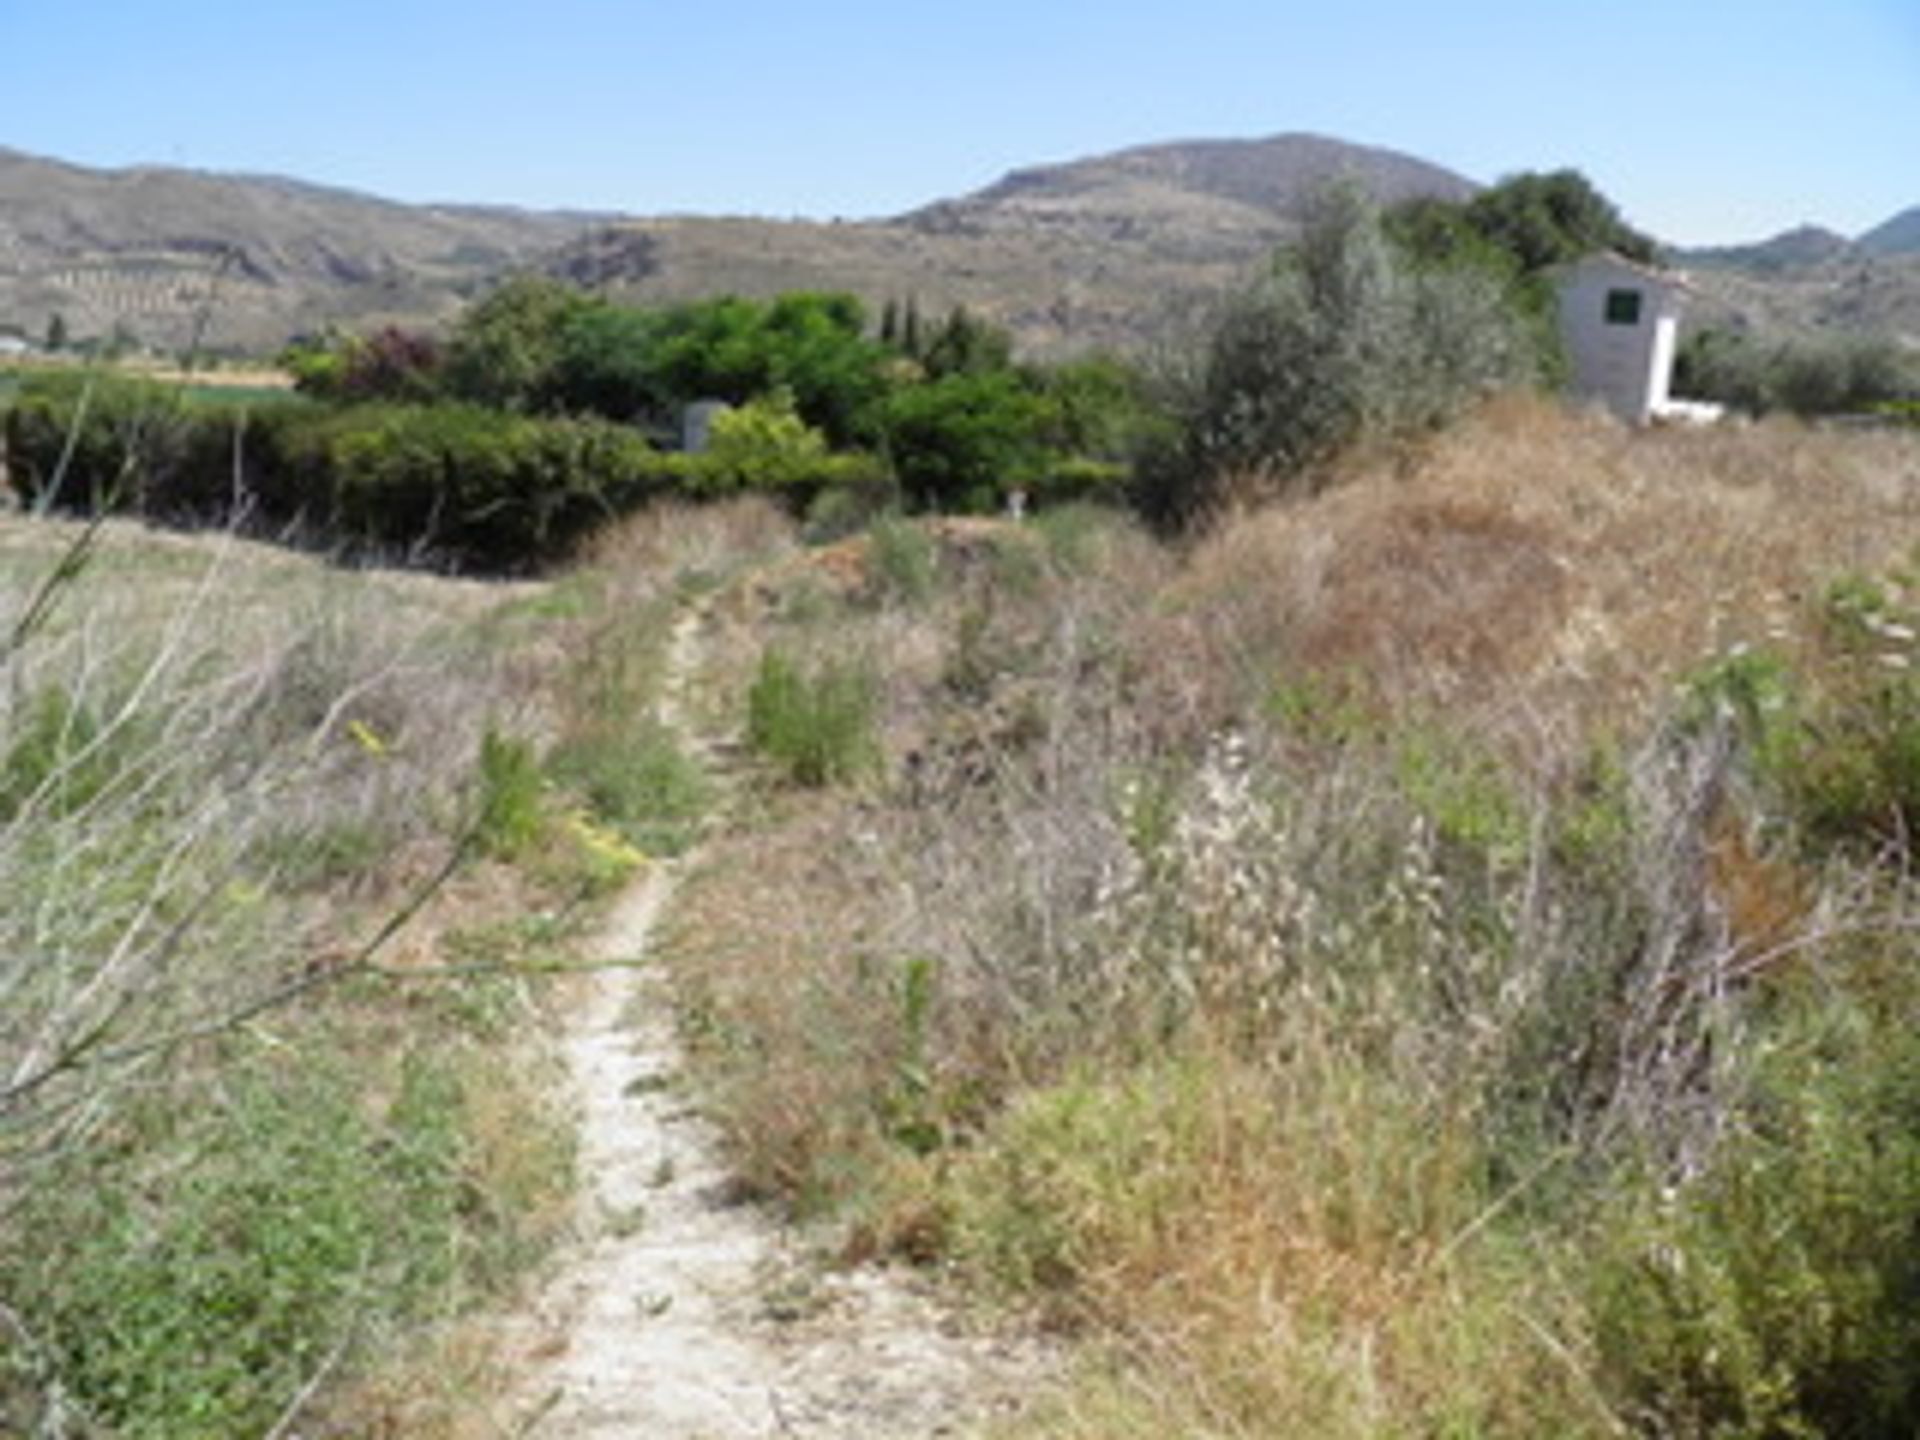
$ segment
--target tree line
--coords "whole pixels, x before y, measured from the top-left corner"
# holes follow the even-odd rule
[[[1293,242],[1149,364],[1101,356],[1046,366],[1020,360],[1007,331],[962,307],[929,321],[912,300],[887,302],[875,323],[858,297],[824,291],[634,307],[544,276],[518,276],[469,306],[444,335],[390,327],[369,334],[329,333],[298,342],[283,355],[298,394],[282,404],[225,405],[93,378],[45,377],[27,384],[6,419],[12,483],[31,504],[85,509],[120,503],[177,522],[226,518],[242,503],[256,523],[349,549],[485,571],[532,569],[561,557],[600,520],[662,493],[702,496],[768,490],[831,533],[889,508],[988,512],[1018,493],[1038,505],[1085,497],[1130,504],[1163,527],[1190,526],[1228,504],[1312,486],[1343,450],[1431,431],[1498,388],[1558,385],[1566,373],[1554,316],[1553,267],[1600,248],[1654,260],[1657,248],[1577,171],[1519,175],[1461,202],[1417,200],[1383,210],[1351,188],[1323,192]],[[1710,337],[1683,354],[1682,388],[1754,409],[1823,410],[1916,395],[1911,372],[1864,348],[1803,363]],[[684,409],[700,400],[726,402],[699,454],[679,449]]]

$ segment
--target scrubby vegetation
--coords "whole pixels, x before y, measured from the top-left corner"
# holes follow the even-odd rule
[[[1920,453],[1895,435],[1821,436],[1786,428],[1646,437],[1504,401],[1405,461],[1351,464],[1322,497],[1241,518],[1177,555],[1115,518],[1064,511],[1028,528],[937,525],[931,577],[907,590],[886,581],[888,542],[849,541],[759,579],[725,666],[750,727],[775,655],[864,655],[878,676],[882,765],[807,792],[768,769],[766,817],[711,850],[672,942],[687,1015],[745,1174],[763,1193],[846,1224],[852,1246],[935,1263],[1090,1340],[1107,1361],[1018,1433],[1057,1435],[1906,1435],[1920,1418],[1912,1262],[1920,1137],[1911,1100],[1917,989],[1907,855],[1911,535]]]
[[[1803,416],[1842,414],[1865,415],[1913,403],[1920,394],[1920,361],[1891,341],[1868,339],[1819,341],[1754,335],[1708,327],[1686,335],[1676,357],[1674,379],[1675,392],[1719,402],[1756,416],[1780,411]]]
[[[1911,839],[1920,811],[1920,441],[1902,428],[1839,434],[1777,421],[1723,431],[1634,434],[1525,394],[1555,372],[1540,326],[1539,268],[1591,243],[1642,244],[1589,186],[1526,176],[1465,205],[1379,213],[1342,194],[1168,365],[1023,367],[993,326],[892,306],[876,330],[840,295],[629,309],[543,281],[516,281],[473,307],[449,336],[330,337],[291,357],[305,394],[241,406],[89,376],[30,380],[6,407],[9,477],[29,506],[0,541],[0,1428],[141,1435],[282,1433],[304,1415],[348,1433],[447,1433],[459,1401],[459,1317],[511,1285],[556,1233],[569,1162],[536,1043],[582,924],[651,857],[690,852],[723,784],[746,793],[698,854],[667,945],[686,1033],[748,1189],[839,1228],[849,1255],[904,1258],[1083,1342],[1084,1372],[1013,1432],[1038,1436],[1908,1436],[1920,1428],[1920,992]],[[123,508],[168,521],[277,531],[335,552],[494,572],[572,565],[516,589],[327,568],[226,537],[141,536],[103,518]],[[692,604],[710,633],[678,727],[658,708],[669,635]],[[685,403],[725,400],[699,452],[670,449]],[[689,724],[732,760],[724,782],[689,747]],[[1037,504],[1026,522],[981,518],[1019,492]]]
[[[689,834],[707,799],[698,775],[652,715],[660,651],[678,576],[778,530],[718,508],[646,550],[644,566],[588,568],[556,590],[516,596],[457,582],[334,570],[234,539],[149,537],[115,523],[6,519],[0,571],[0,996],[0,1430],[22,1434],[259,1435],[323,1413],[353,1433],[434,1433],[473,1384],[433,1350],[476,1304],[503,1296],[559,1233],[571,1195],[570,1143],[543,1048],[555,981],[600,897]]]
[[[764,304],[731,298],[654,310],[625,309],[550,281],[518,279],[476,304],[445,343],[395,330],[314,341],[288,352],[300,394],[230,402],[110,376],[60,372],[30,378],[6,408],[5,448],[13,488],[31,507],[87,514],[122,510],[182,525],[233,524],[340,552],[481,573],[528,572],[564,560],[591,530],[656,498],[769,494],[796,513],[861,514],[904,502],[920,508],[996,510],[1017,490],[1046,502],[1123,489],[1136,440],[1153,422],[1144,384],[1118,361],[1087,361],[1047,370],[1015,364],[1006,335],[961,311],[890,343],[869,337],[861,306],[849,296],[794,294]],[[702,401],[722,402],[698,451],[679,449],[684,408]]]

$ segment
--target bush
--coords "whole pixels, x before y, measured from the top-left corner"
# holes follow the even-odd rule
[[[295,378],[295,388],[303,394],[326,400],[425,402],[435,398],[440,385],[441,348],[432,337],[389,325],[367,336],[338,336],[292,345],[280,359]]]
[[[1645,1183],[1627,1213],[1608,1212],[1596,1249],[1594,1302],[1609,1377],[1657,1433],[1738,1437],[1804,1436],[1905,1437],[1920,1431],[1920,1232],[1920,1052],[1910,1027],[1914,995],[1908,983],[1899,1008],[1829,993],[1818,1006],[1795,1003],[1760,1058],[1748,1129],[1719,1150],[1703,1173],[1678,1190]]]
[[[848,662],[829,663],[809,674],[778,649],[764,651],[748,696],[747,738],[752,747],[779,767],[793,783],[815,788],[853,779],[878,760],[873,728],[876,699],[874,682],[864,670]]]
[[[658,493],[685,484],[696,472],[685,457],[660,455],[628,428],[600,420],[541,420],[465,404],[320,406],[298,401],[255,407],[187,404],[164,387],[108,381],[92,386],[62,377],[31,385],[6,417],[7,460],[12,482],[25,502],[84,514],[116,508],[179,524],[227,524],[298,535],[352,554],[407,557],[441,566],[495,572],[521,571],[566,556],[590,528]]]
[[[905,494],[918,507],[941,510],[993,511],[1000,508],[1006,490],[1029,487],[1044,470],[1046,455],[1041,433],[1046,407],[1017,374],[1003,370],[959,372],[896,390],[883,409],[884,442]]]
[[[773,493],[802,508],[814,494],[859,483],[874,470],[874,463],[863,455],[830,453],[824,436],[799,417],[790,393],[780,389],[714,416],[708,450],[688,458],[686,489],[709,497],[757,490]]]
[[[1357,441],[1405,436],[1442,424],[1493,389],[1524,382],[1536,373],[1536,350],[1525,320],[1498,278],[1477,265],[1415,264],[1389,242],[1377,212],[1351,191],[1324,194],[1298,242],[1278,254],[1270,274],[1220,309],[1186,363],[1160,377],[1177,430],[1143,469],[1137,496],[1149,516],[1166,523],[1190,522],[1221,504],[1234,484],[1260,491],[1290,488],[1337,452]]]
[[[882,600],[910,605],[921,604],[931,595],[938,577],[938,555],[935,541],[922,525],[898,517],[882,516],[870,527],[868,555],[872,583]]]
[[[1710,327],[1687,335],[1676,356],[1673,384],[1676,393],[1719,402],[1756,416],[1782,410],[1802,416],[1869,413],[1920,397],[1920,365],[1889,341],[1861,337],[1822,341],[1760,336]]]
[[[150,383],[64,372],[30,377],[3,416],[6,466],[9,482],[25,506],[86,512],[117,507],[145,510],[173,481],[187,450],[187,437],[195,425],[179,392]]]

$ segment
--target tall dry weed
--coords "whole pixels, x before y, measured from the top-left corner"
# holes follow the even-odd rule
[[[1630,729],[1663,707],[1677,678],[1726,646],[1792,633],[1804,620],[1799,601],[1838,573],[1884,567],[1905,549],[1920,505],[1920,444],[1900,433],[1833,433],[1782,423],[1640,433],[1541,403],[1507,398],[1431,442],[1413,467],[1357,471],[1309,504],[1276,507],[1227,522],[1197,548],[1179,591],[1179,609],[1205,621],[1188,626],[1187,639],[1242,696],[1304,672],[1334,679],[1395,710],[1432,704],[1499,729]]]

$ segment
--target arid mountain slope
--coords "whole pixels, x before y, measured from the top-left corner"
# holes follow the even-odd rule
[[[58,314],[74,336],[102,336],[120,327],[148,345],[181,346],[204,310],[212,347],[266,350],[319,325],[434,324],[504,272],[541,268],[632,301],[670,301],[723,292],[764,295],[798,287],[850,290],[871,303],[912,299],[929,315],[963,303],[1010,327],[1029,354],[1137,347],[1167,333],[1190,306],[1232,284],[1293,231],[1318,188],[1344,177],[1388,203],[1415,196],[1466,197],[1474,182],[1407,154],[1295,133],[1258,140],[1204,140],[1151,145],[1071,162],[1018,169],[986,188],[884,220],[828,223],[731,217],[634,219],[456,206],[411,206],[283,179],[153,168],[95,171],[0,149],[0,325],[37,339]],[[1701,275],[1701,321],[1804,331],[1861,331],[1920,337],[1920,255],[1908,240],[1915,210],[1852,242],[1809,227],[1758,245],[1680,253]]]
[[[913,299],[930,313],[961,302],[1011,327],[1026,350],[1036,353],[1132,346],[1163,332],[1186,304],[1230,284],[1291,232],[1322,185],[1345,178],[1387,203],[1415,196],[1465,197],[1477,187],[1457,174],[1404,154],[1311,135],[1282,135],[1263,140],[1193,141],[1148,146],[1068,163],[1016,170],[991,186],[884,221],[823,224],[732,219],[641,220],[601,228],[555,258],[555,271],[635,299],[665,300],[729,289],[757,295],[802,285],[852,290],[873,302]]]
[[[121,324],[147,343],[182,344],[211,293],[214,344],[269,346],[327,321],[356,325],[441,318],[477,286],[508,270],[537,266],[638,299],[675,299],[727,290],[756,295],[810,285],[851,290],[874,302],[914,296],[929,312],[964,302],[1005,321],[1033,351],[1135,343],[1158,328],[1168,301],[1218,288],[1287,234],[1308,194],[1329,178],[1345,175],[1382,198],[1470,193],[1471,182],[1411,157],[1312,136],[1167,144],[1015,173],[988,189],[889,220],[852,223],[778,222],[744,218],[679,218],[607,223],[607,218],[454,207],[413,207],[285,180],[149,168],[101,172],[0,150],[0,321],[36,337],[58,312],[76,335],[102,334]]]
[[[1856,243],[1861,251],[1874,256],[1920,255],[1920,204],[1903,211],[1859,237]]]
[[[0,320],[37,337],[58,313],[76,336],[105,335],[120,325],[148,344],[177,345],[186,341],[199,311],[210,306],[209,343],[247,347],[276,346],[292,333],[328,322],[370,323],[386,317],[431,318],[450,311],[461,295],[513,266],[526,264],[585,229],[590,218],[478,207],[413,206],[280,178],[219,175],[170,168],[89,169],[0,149]]]

